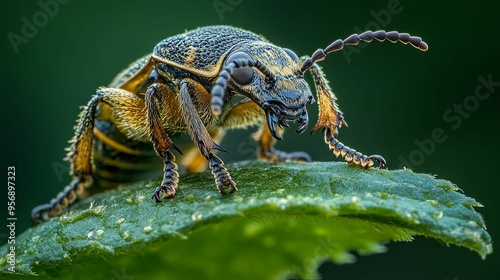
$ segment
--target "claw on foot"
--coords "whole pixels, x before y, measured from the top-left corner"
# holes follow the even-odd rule
[[[162,201],[161,197],[162,198],[173,198],[175,195],[175,188],[170,187],[172,186],[167,186],[163,185],[156,188],[152,197],[153,200],[154,198],[156,203],[161,203]]]
[[[349,163],[353,163],[360,166],[364,168],[369,168],[373,166],[375,161],[379,163],[379,166],[376,168],[383,168],[386,163],[385,159],[381,156],[377,155],[367,156],[345,145],[337,140],[334,133],[331,129],[325,129],[325,141],[329,146],[329,147],[337,157],[340,156],[345,159]]]
[[[161,185],[155,189],[152,199],[155,199],[156,203],[162,202],[161,198],[171,198],[175,196],[176,190],[178,186],[179,179],[178,178],[179,176],[177,171],[178,167],[174,161],[176,157],[168,150],[165,155],[164,178]]]
[[[33,209],[31,215],[33,224],[40,224],[50,219],[51,215],[50,213],[53,207],[49,204],[44,204],[38,206]]]
[[[371,155],[373,156],[369,156],[368,159],[373,161],[377,161],[379,164],[380,165],[376,168],[382,168],[386,165],[386,161],[382,156],[378,155]]]
[[[229,194],[231,194],[238,190],[235,183],[232,179],[229,173],[225,167],[221,159],[216,156],[211,152],[209,155],[209,164],[217,186],[218,190],[221,194],[226,194],[226,188],[230,188]]]
[[[71,205],[77,200],[79,195],[84,191],[84,189],[92,185],[93,181],[92,177],[88,175],[83,175],[83,176],[75,178],[68,186],[53,199],[49,203],[38,206],[33,209],[31,215],[33,224],[39,224],[47,221],[52,218],[60,215],[63,210],[67,208]]]
[[[234,181],[229,177],[229,180],[227,180],[228,178],[223,179],[221,182],[217,182],[217,186],[219,193],[223,194],[223,195],[227,194],[226,189],[229,188],[229,194],[231,194],[237,191],[236,185]]]

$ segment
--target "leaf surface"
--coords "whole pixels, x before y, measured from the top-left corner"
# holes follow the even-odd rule
[[[475,251],[483,258],[492,251],[491,238],[487,232],[481,215],[473,209],[481,204],[466,196],[452,183],[406,170],[367,170],[343,163],[292,163],[270,164],[258,161],[229,164],[228,169],[237,183],[239,191],[231,196],[223,196],[215,192],[212,175],[208,172],[182,176],[176,197],[156,205],[150,196],[160,181],[143,182],[96,195],[68,211],[60,217],[26,231],[16,238],[16,261],[14,279],[36,278],[41,279],[86,279],[90,276],[96,279],[190,279],[202,277],[206,279],[274,279],[293,274],[308,278],[315,276],[316,267],[327,258],[337,263],[355,262],[352,251],[369,254],[385,252],[383,244],[392,241],[410,241],[415,234],[434,238],[448,244],[462,246]],[[8,243],[0,247],[0,276],[9,274]]]

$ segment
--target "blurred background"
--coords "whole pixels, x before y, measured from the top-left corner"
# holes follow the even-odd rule
[[[0,5],[1,35],[1,119],[3,126],[1,138],[3,178],[7,180],[7,166],[16,166],[16,210],[18,235],[30,226],[29,213],[34,206],[47,202],[69,182],[68,165],[62,160],[81,106],[87,103],[97,87],[105,85],[120,71],[137,58],[152,51],[156,43],[165,38],[200,26],[225,24],[243,28],[263,35],[276,45],[292,49],[299,55],[310,55],[318,48],[324,48],[336,39],[369,29],[397,30],[422,37],[429,45],[429,51],[424,53],[403,44],[374,43],[329,55],[321,64],[330,82],[349,127],[340,129],[339,140],[365,154],[382,154],[387,161],[389,170],[407,166],[418,172],[429,173],[456,183],[467,194],[486,206],[477,210],[483,214],[494,241],[500,238],[498,195],[500,186],[493,176],[497,171],[499,151],[500,60],[498,28],[499,24],[493,4],[479,3],[471,1],[454,4],[405,0],[361,1],[259,1],[237,0],[185,1],[112,1],[42,0],[38,1],[2,1]],[[388,243],[388,253],[359,257],[356,264],[338,266],[327,262],[319,270],[326,279],[498,279],[500,256],[497,251],[483,261],[476,253],[417,236],[413,243]],[[325,144],[320,133],[308,135],[317,117],[317,109],[310,105],[311,123],[308,131],[301,136],[290,130],[277,146],[284,150],[305,150],[317,161],[337,160]],[[221,156],[226,163],[255,158],[255,143],[248,137],[253,130],[229,132],[221,144],[230,152]],[[0,245],[6,242],[7,230],[0,230]],[[1,204],[6,206],[5,194],[1,194]],[[6,214],[2,206],[1,217]]]

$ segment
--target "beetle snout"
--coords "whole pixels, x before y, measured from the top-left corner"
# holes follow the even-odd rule
[[[301,96],[301,92],[300,92],[297,90],[290,90],[282,93],[283,98],[293,100],[299,100]]]
[[[274,112],[275,114],[279,115],[288,119],[296,119],[302,112],[305,107],[306,104],[296,104],[295,102],[287,103],[284,102],[279,100],[268,100],[263,103],[262,107],[265,111],[269,110]]]
[[[287,91],[282,93],[276,98],[269,99],[264,102],[265,106],[273,106],[278,108],[282,113],[284,115],[291,117],[296,117],[301,114],[302,109],[303,109],[309,104],[313,104],[315,101],[312,94],[305,95],[300,91]]]
[[[270,131],[275,139],[281,140],[282,138],[276,127],[278,127],[281,129],[285,127],[289,128],[288,120],[293,120],[297,121],[298,125],[296,132],[300,134],[307,128],[308,124],[308,115],[307,110],[305,105],[309,103],[312,100],[308,98],[306,102],[299,106],[292,105],[286,104],[280,101],[274,100],[266,101],[261,105],[266,114],[266,118]]]

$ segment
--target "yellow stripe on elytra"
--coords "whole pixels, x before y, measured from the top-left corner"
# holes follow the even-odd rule
[[[95,127],[94,126],[93,132],[94,136],[98,138],[100,140],[107,145],[120,152],[128,153],[128,154],[140,156],[151,156],[152,153],[148,151],[141,151],[135,150],[120,143],[110,138],[103,133]]]
[[[105,165],[117,167],[121,169],[132,170],[152,170],[161,168],[161,162],[160,158],[158,158],[158,162],[144,163],[132,163],[124,161],[111,159],[106,157],[101,156],[96,154],[95,156],[94,154],[94,161],[98,161]]]

